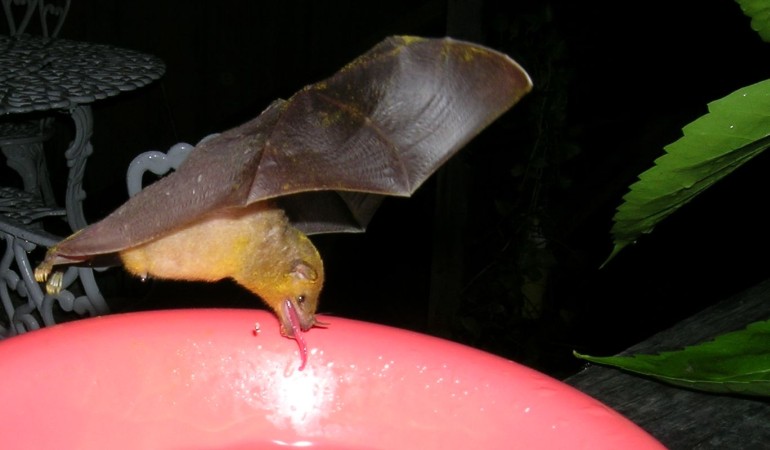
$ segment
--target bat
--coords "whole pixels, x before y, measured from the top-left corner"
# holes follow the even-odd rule
[[[409,36],[388,37],[326,80],[305,87],[286,100],[276,100],[257,117],[198,145],[179,169],[147,187],[105,218],[77,232],[49,249],[34,275],[52,293],[61,289],[62,275],[52,267],[63,264],[85,264],[105,256],[118,255],[127,271],[137,276],[184,280],[215,281],[229,277],[261,298],[278,315],[283,336],[297,339],[304,367],[308,356],[303,333],[315,326],[326,326],[314,317],[324,277],[322,258],[307,236],[318,233],[364,231],[384,196],[410,196],[422,183],[465,144],[531,90],[532,84],[527,72],[506,55],[478,45],[448,38],[434,39]]]

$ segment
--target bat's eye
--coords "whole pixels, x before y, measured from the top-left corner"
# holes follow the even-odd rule
[[[296,300],[299,305],[301,305],[305,302],[306,298],[305,295],[301,295],[297,296]]]

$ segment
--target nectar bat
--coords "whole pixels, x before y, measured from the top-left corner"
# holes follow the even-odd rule
[[[455,152],[527,93],[533,87],[527,73],[508,56],[478,45],[455,40],[397,36],[386,39],[327,79],[302,89],[287,100],[277,100],[253,120],[198,145],[179,169],[144,189],[104,219],[77,232],[49,249],[44,261],[34,270],[37,281],[46,282],[49,293],[61,289],[62,273],[51,271],[58,264],[82,264],[105,255],[118,254],[128,272],[142,277],[210,281],[231,278],[263,299],[279,318],[283,335],[297,340],[305,366],[307,352],[302,333],[321,324],[314,318],[324,277],[322,259],[307,234],[364,230],[384,196],[409,196]]]

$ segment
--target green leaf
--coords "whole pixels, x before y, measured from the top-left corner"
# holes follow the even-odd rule
[[[770,42],[770,3],[766,0],[735,0],[739,4],[745,15],[751,18],[751,26],[760,36],[765,42]]]
[[[770,79],[738,90],[721,99],[708,104],[709,112],[684,127],[683,137],[665,147],[666,153],[657,159],[654,166],[640,175],[639,180],[631,185],[615,215],[612,230],[614,249],[605,264],[623,248],[636,240],[642,233],[650,233],[659,222],[688,202],[701,192],[770,146]]]
[[[648,376],[672,384],[705,391],[720,393],[736,393],[748,395],[770,396],[770,321],[752,323],[746,329],[722,335],[711,341],[695,346],[688,347],[680,351],[664,352],[657,355],[643,355],[604,357],[594,357],[573,352],[577,357],[594,363],[613,366],[632,372]]]

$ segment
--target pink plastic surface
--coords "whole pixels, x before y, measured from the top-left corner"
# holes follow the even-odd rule
[[[305,447],[328,449],[467,449],[471,448],[578,449],[659,449],[663,447],[642,430],[606,406],[564,384],[521,365],[458,344],[402,330],[334,317],[321,318],[330,323],[329,329],[314,329],[306,334],[310,354],[306,369],[298,371],[300,360],[296,343],[279,335],[277,320],[268,312],[251,310],[178,310],[106,316],[69,323],[0,341],[0,434],[3,448],[112,449],[172,449],[218,448],[227,449]]]

